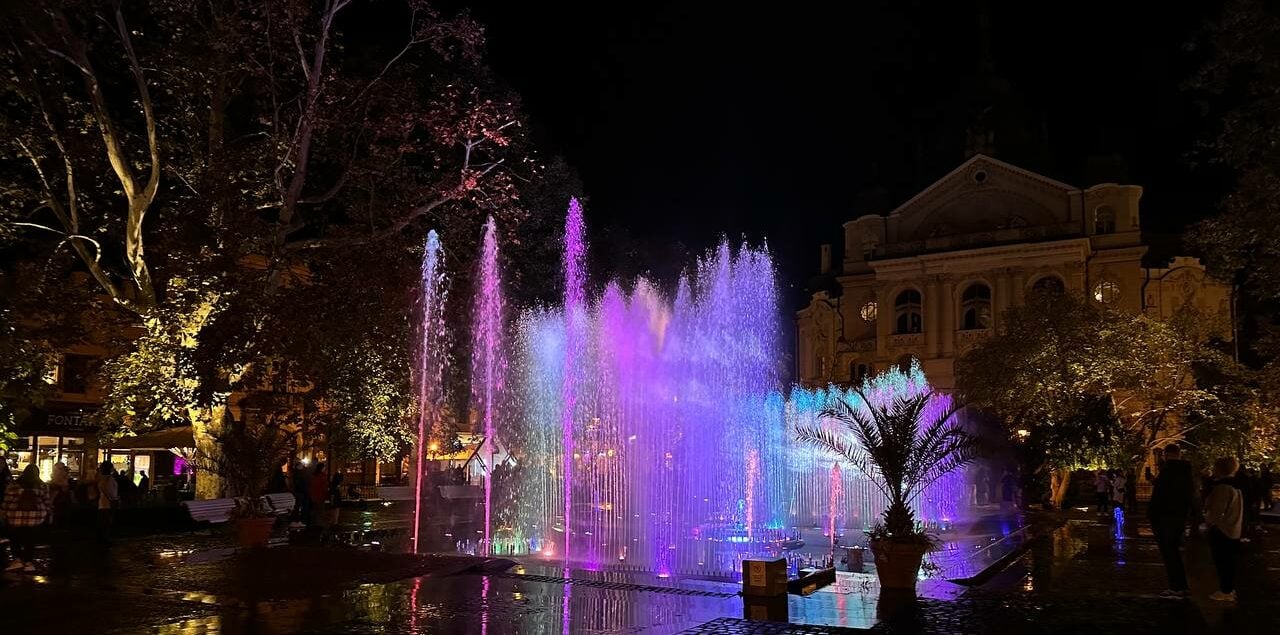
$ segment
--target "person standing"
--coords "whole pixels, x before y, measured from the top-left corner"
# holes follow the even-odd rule
[[[310,526],[312,522],[311,512],[312,508],[308,478],[306,472],[306,466],[301,462],[297,462],[290,471],[293,491],[295,496],[295,509],[297,517],[295,521]]]
[[[14,559],[7,567],[8,571],[20,569],[27,572],[35,572],[34,559],[34,549],[38,533],[48,519],[51,506],[47,487],[40,478],[38,466],[31,462],[16,482],[7,485],[3,508],[4,516],[8,528]]]
[[[1274,486],[1274,480],[1271,471],[1270,466],[1264,466],[1261,471],[1260,476],[1260,485],[1262,505],[1264,510],[1271,511],[1273,504],[1273,497],[1272,490]]]
[[[1111,483],[1106,471],[1102,469],[1097,469],[1095,476],[1095,499],[1097,506],[1097,512],[1104,515],[1110,507],[1109,503],[1110,499]]]
[[[1260,480],[1254,473],[1252,469],[1247,467],[1240,470],[1233,480],[1236,487],[1241,493],[1243,497],[1243,527],[1241,539],[1241,543],[1249,543],[1251,535],[1256,532],[1260,519],[1260,508],[1262,497]]]
[[[1186,528],[1196,508],[1196,492],[1191,463],[1181,459],[1180,447],[1176,444],[1165,447],[1164,458],[1153,484],[1152,494],[1148,506],[1148,516],[1166,571],[1168,587],[1161,595],[1165,597],[1185,597],[1189,594],[1184,564],[1180,550]]]
[[[1113,507],[1123,510],[1125,506],[1127,482],[1127,480],[1123,472],[1114,469],[1111,479],[1111,500]]]
[[[1001,512],[1009,512],[1015,510],[1015,503],[1017,484],[1017,478],[1013,471],[1006,469],[1001,480]]]
[[[317,507],[327,501],[329,493],[329,475],[324,463],[318,463],[311,477],[309,485],[310,495],[312,504]]]
[[[96,483],[97,489],[97,529],[99,541],[104,544],[109,542],[116,509],[119,504],[119,488],[112,464],[108,461],[103,461],[100,465]]]
[[[0,505],[2,505],[5,498],[5,494],[8,485],[12,479],[12,475],[7,461],[7,457],[3,456],[0,456]]]
[[[1205,502],[1205,521],[1208,526],[1211,556],[1219,579],[1219,590],[1210,595],[1210,599],[1227,602],[1236,601],[1235,578],[1244,512],[1244,496],[1233,480],[1240,463],[1232,457],[1223,457],[1214,462],[1215,483]]]
[[[330,480],[329,499],[334,506],[340,506],[342,496],[341,487],[344,480],[344,474],[341,470],[337,470],[333,474]]]

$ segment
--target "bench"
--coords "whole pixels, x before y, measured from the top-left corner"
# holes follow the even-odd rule
[[[297,503],[294,494],[287,492],[282,493],[276,493],[263,496],[263,502],[266,509],[274,515],[278,516],[290,514]]]
[[[183,501],[181,506],[185,507],[192,520],[196,522],[207,522],[213,524],[223,523],[229,520],[238,499],[232,498],[220,498],[218,499]],[[275,516],[285,515],[291,512],[295,503],[295,495],[286,492],[266,495],[262,496],[262,503],[265,510]]]
[[[218,499],[183,501],[181,506],[185,507],[192,520],[196,522],[206,522],[214,524],[226,522],[235,506],[235,499],[229,498],[220,498]]]

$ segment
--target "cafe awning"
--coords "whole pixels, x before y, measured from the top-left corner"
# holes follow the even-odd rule
[[[114,450],[167,451],[173,448],[195,448],[192,426],[182,426],[172,428],[157,430],[130,437],[123,437],[105,445],[105,449]]]

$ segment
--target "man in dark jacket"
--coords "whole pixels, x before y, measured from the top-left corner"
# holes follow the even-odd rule
[[[1181,459],[1180,447],[1176,444],[1165,447],[1164,458],[1154,483],[1148,510],[1149,519],[1167,572],[1168,588],[1161,595],[1167,597],[1186,597],[1188,593],[1185,569],[1180,551],[1185,529],[1197,509],[1194,479],[1190,463]]]

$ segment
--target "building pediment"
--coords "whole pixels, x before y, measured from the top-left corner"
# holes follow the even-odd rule
[[[1074,200],[1079,198],[1079,189],[983,155],[976,155],[894,210],[887,219],[887,243],[923,241],[945,237],[1023,229],[1040,228],[1051,234],[1078,225],[1078,218],[1073,218]]]

